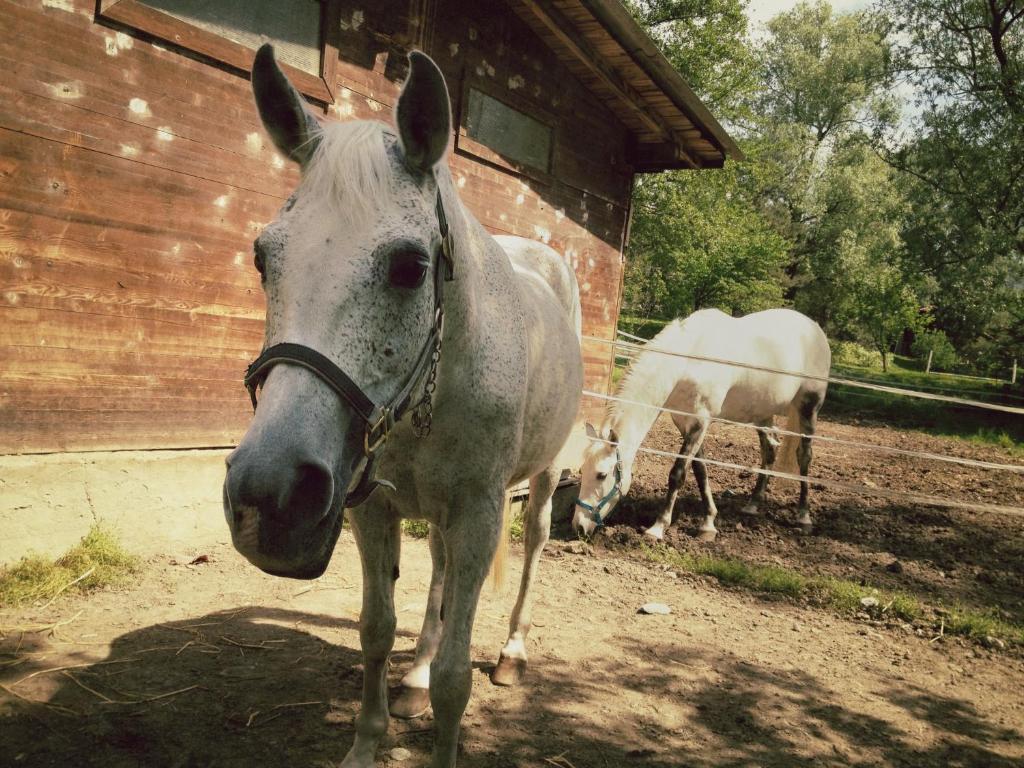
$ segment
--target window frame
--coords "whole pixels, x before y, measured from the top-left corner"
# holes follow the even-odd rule
[[[554,183],[558,120],[555,115],[540,107],[527,98],[508,89],[502,88],[493,81],[467,74],[463,79],[460,99],[458,123],[455,140],[455,150],[461,154],[472,156],[509,172],[547,184]],[[467,127],[470,93],[473,89],[513,110],[522,114],[549,129],[551,139],[549,144],[546,170],[508,158],[489,146],[469,136]]]
[[[185,50],[199,54],[208,59],[246,73],[251,71],[255,51],[243,45],[176,18],[136,0],[99,0],[95,19],[136,30]],[[337,87],[338,49],[338,32],[340,25],[340,0],[320,0],[321,11],[320,74],[315,75],[282,62],[277,62],[297,89],[306,96],[325,105],[334,104]]]

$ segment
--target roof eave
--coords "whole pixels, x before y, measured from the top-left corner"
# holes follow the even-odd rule
[[[652,80],[694,124],[702,126],[709,132],[710,138],[726,157],[736,160],[744,160],[744,155],[734,141],[662,53],[651,38],[638,24],[620,0],[579,0],[644,70]]]

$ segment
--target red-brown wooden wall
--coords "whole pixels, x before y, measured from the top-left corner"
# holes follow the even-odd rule
[[[245,429],[251,409],[240,382],[242,371],[262,343],[263,302],[249,244],[297,183],[297,169],[282,161],[261,130],[246,78],[95,22],[93,0],[0,0],[0,267],[0,453],[129,448],[173,448],[234,445]],[[558,117],[552,178],[536,182],[456,151],[449,163],[465,203],[490,230],[544,239],[574,264],[581,285],[585,334],[610,338],[617,321],[631,171],[621,158],[628,136],[613,115],[585,91],[500,0],[467,3],[441,2],[426,37],[429,50],[446,73],[457,110],[464,75],[492,82]],[[402,0],[344,6],[338,79],[340,90],[331,117],[389,119],[405,66],[401,45],[380,42],[397,17],[384,6],[408,8]],[[608,348],[586,344],[587,386],[603,389],[611,368]]]

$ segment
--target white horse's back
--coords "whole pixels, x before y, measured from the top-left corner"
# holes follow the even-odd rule
[[[503,235],[493,237],[507,254],[521,283],[527,284],[538,281],[552,291],[569,316],[577,336],[581,335],[581,315],[578,284],[572,270],[557,252],[542,242],[516,236]]]
[[[773,309],[735,318],[715,309],[699,311],[668,326],[650,342],[650,346],[683,354],[731,361],[750,366],[803,373],[813,377],[828,376],[831,360],[827,339],[815,321],[791,309]],[[784,375],[738,366],[679,358],[675,366],[679,375],[679,384],[671,398],[676,408],[691,411],[707,404],[720,417],[746,422],[763,420],[766,415],[784,415],[795,400],[809,393],[824,397],[826,383],[815,379]]]

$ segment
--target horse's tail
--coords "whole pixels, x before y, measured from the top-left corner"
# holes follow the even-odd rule
[[[507,572],[507,563],[511,530],[511,496],[506,492],[502,509],[501,531],[491,566],[490,574],[492,589],[496,592],[501,592],[505,588]]]
[[[800,434],[801,422],[799,410],[795,402],[788,407],[786,429],[790,434],[784,435],[781,445],[777,452],[776,459],[772,468],[776,471],[792,474],[798,474],[797,450],[801,439]]]

